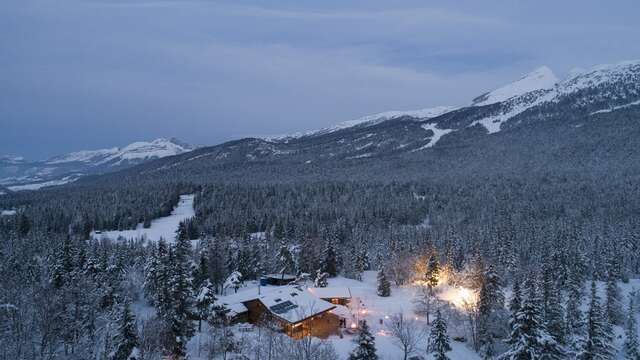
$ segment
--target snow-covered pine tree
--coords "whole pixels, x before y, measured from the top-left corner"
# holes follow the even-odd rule
[[[638,336],[638,330],[637,326],[635,305],[634,302],[635,292],[631,292],[629,295],[629,301],[626,325],[625,328],[625,340],[623,348],[624,354],[626,359],[633,360],[640,360],[640,340]]]
[[[437,255],[435,252],[429,257],[425,276],[425,280],[427,284],[431,289],[437,286],[438,284],[440,273],[440,267]]]
[[[614,265],[610,264],[607,272],[606,287],[605,310],[608,322],[611,324],[619,325],[622,321],[622,310],[621,305],[620,292],[617,283],[618,278],[615,274]]]
[[[353,349],[348,358],[348,360],[377,360],[378,358],[377,353],[376,355],[375,338],[371,333],[368,324],[364,319],[360,328],[360,332],[358,336],[357,347]]]
[[[117,330],[111,344],[113,347],[113,353],[109,360],[128,360],[133,350],[139,343],[139,338],[137,332],[137,328],[134,314],[130,311],[130,304],[128,300],[125,300],[117,320]]]
[[[390,282],[387,280],[385,272],[383,268],[382,268],[378,271],[377,278],[377,292],[378,296],[385,297],[389,297],[391,294]]]
[[[207,320],[211,312],[211,308],[217,299],[215,296],[215,291],[214,287],[208,279],[202,283],[195,299],[195,305],[198,312],[198,332],[201,332],[201,328],[202,320]]]
[[[514,282],[512,289],[512,294],[511,298],[509,302],[508,308],[510,312],[512,317],[514,317],[516,313],[520,311],[522,300],[522,295],[520,286],[520,282],[517,278]]]
[[[314,281],[314,286],[317,287],[327,287],[328,285],[328,277],[329,277],[328,273],[324,272],[320,269],[316,270],[316,275]]]
[[[170,295],[171,293],[171,307],[167,319],[168,323],[175,342],[172,347],[171,351],[174,356],[183,357],[186,353],[186,345],[188,341],[194,333],[194,327],[191,320],[191,307],[193,302],[192,281],[190,274],[190,257],[191,249],[190,240],[184,238],[176,239],[174,250]]]
[[[279,247],[278,256],[278,260],[277,258],[279,268],[278,271],[284,277],[285,274],[291,274],[295,272],[295,262],[292,255],[288,245],[285,240],[282,240]]]
[[[522,303],[519,311],[512,315],[510,322],[511,328],[511,332],[509,337],[506,341],[510,348],[504,353],[497,358],[504,360],[539,359],[562,359],[564,355],[564,351],[548,332],[543,322],[541,312],[540,301],[536,292],[537,290],[532,276],[526,283],[527,297]]]
[[[581,346],[582,338],[585,332],[585,325],[583,313],[580,308],[582,304],[583,290],[583,279],[582,274],[578,272],[579,270],[574,267],[570,270],[567,283],[566,294],[567,292],[565,307],[565,341],[572,353],[579,353]]]
[[[564,310],[561,303],[561,296],[553,269],[549,261],[544,262],[540,281],[542,298],[542,309],[543,319],[549,333],[560,344],[564,344],[565,339],[564,320]]]
[[[322,254],[322,270],[327,273],[328,273],[330,277],[335,277],[338,271],[337,268],[337,258],[334,241],[331,237],[328,237],[326,241],[325,247]]]
[[[436,314],[436,318],[432,324],[431,333],[430,331],[428,347],[429,352],[433,354],[434,360],[447,360],[450,358],[445,354],[452,350],[450,344],[449,337],[447,333],[447,325],[441,314],[439,309]]]
[[[492,265],[489,265],[484,275],[484,280],[481,287],[479,295],[478,314],[478,337],[481,353],[487,358],[492,358],[495,354],[495,349],[494,338],[504,335],[503,325],[505,325],[506,315],[504,304],[504,296],[501,285],[501,280],[499,276]]]
[[[152,244],[151,249],[151,253],[145,265],[145,273],[144,292],[146,297],[151,304],[155,306],[157,300],[158,290],[158,269],[160,265],[160,261],[158,255],[157,246]]]
[[[611,328],[606,318],[606,314],[601,310],[600,299],[597,294],[595,281],[591,282],[591,291],[590,304],[586,321],[586,337],[583,342],[581,350],[577,357],[579,360],[612,359],[614,355],[614,349],[612,343],[612,333]]]
[[[193,273],[193,286],[196,293],[202,286],[205,281],[209,279],[209,270],[208,265],[209,261],[208,257],[208,253],[205,248],[200,255],[198,262],[198,264]]]

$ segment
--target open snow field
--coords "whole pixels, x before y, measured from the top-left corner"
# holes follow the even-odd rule
[[[365,319],[371,328],[371,332],[375,335],[377,352],[381,359],[401,359],[403,354],[401,350],[393,344],[394,339],[385,332],[385,323],[390,320],[385,317],[390,317],[402,312],[406,318],[415,318],[425,330],[425,336],[416,355],[426,356],[427,339],[429,328],[426,323],[426,319],[414,314],[414,300],[416,296],[416,287],[410,285],[399,287],[392,286],[390,297],[381,297],[377,296],[376,271],[366,271],[363,275],[363,281],[358,281],[341,277],[329,278],[329,287],[350,287],[354,302],[358,301],[363,304],[360,310],[359,319]],[[343,340],[336,336],[328,338],[333,344],[340,358],[347,358],[349,353],[355,346],[354,339],[358,335],[345,335]],[[479,356],[464,343],[451,341],[452,350],[449,354],[452,359],[479,359]],[[449,332],[450,336],[463,330],[450,328]],[[366,309],[362,316],[362,308]]]
[[[132,239],[145,239],[153,241],[157,241],[162,238],[169,242],[175,241],[176,232],[180,222],[195,216],[195,211],[193,206],[195,194],[181,195],[178,204],[169,216],[152,220],[150,228],[144,228],[142,223],[138,224],[135,230],[91,232],[91,238],[96,239],[108,238],[114,240],[119,238]]]

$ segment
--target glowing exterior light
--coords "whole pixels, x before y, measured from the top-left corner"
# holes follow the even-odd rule
[[[357,325],[355,323],[351,323],[351,328],[353,329],[357,328]]]

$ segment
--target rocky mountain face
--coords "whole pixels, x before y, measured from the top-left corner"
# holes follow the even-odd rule
[[[165,139],[161,138],[148,142],[136,142],[121,148],[116,147],[107,149],[79,151],[53,157],[43,161],[28,161],[21,157],[9,156],[0,156],[0,185],[11,191],[32,190],[47,186],[58,185],[74,181],[86,175],[100,174],[124,169],[151,160],[181,154],[193,150],[191,146],[176,139]]]
[[[297,178],[322,179],[329,177],[348,179],[358,178],[391,180],[406,177],[419,177],[447,174],[453,175],[525,172],[530,171],[569,171],[578,166],[589,167],[584,171],[602,172],[605,168],[630,169],[637,167],[634,162],[640,159],[638,148],[640,136],[640,61],[593,67],[559,81],[549,68],[543,67],[510,84],[479,96],[465,106],[382,113],[317,131],[278,137],[241,139],[148,163],[132,169],[130,174],[161,174],[174,178],[231,181],[273,180],[284,181]]]

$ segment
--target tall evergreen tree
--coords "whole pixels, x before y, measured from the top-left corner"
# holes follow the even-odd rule
[[[582,346],[581,352],[579,353],[577,358],[581,360],[597,360],[612,359],[614,355],[614,349],[612,345],[612,340],[611,328],[604,313],[601,308],[599,296],[597,294],[595,281],[592,281],[591,286],[590,306],[587,314],[586,325],[586,337]]]
[[[325,247],[323,251],[323,255],[322,268],[324,272],[328,273],[330,277],[335,277],[338,271],[337,266],[337,258],[334,241],[330,236],[326,242]]]
[[[118,327],[112,343],[114,348],[111,360],[128,360],[133,350],[139,343],[139,339],[134,315],[131,311],[129,302],[127,299],[122,306],[122,309],[119,317],[117,321]]]
[[[626,325],[625,328],[625,340],[623,348],[624,354],[626,359],[633,360],[640,360],[640,340],[638,337],[638,331],[636,317],[636,312],[635,308],[634,299],[635,293],[633,292],[629,294],[629,301]]]
[[[368,325],[366,321],[367,320],[363,320],[361,325],[360,330],[357,341],[357,347],[353,349],[348,358],[348,360],[377,360],[378,358],[377,353],[376,355],[375,338],[371,333]]]
[[[440,267],[438,259],[437,254],[433,253],[429,258],[426,271],[425,278],[427,284],[431,289],[437,286],[439,281],[440,273]]]
[[[442,316],[439,309],[436,314],[436,318],[432,324],[431,333],[430,331],[428,349],[433,354],[434,360],[447,360],[450,358],[445,354],[452,350],[447,332],[447,325]]]
[[[380,269],[378,272],[377,277],[377,292],[378,296],[385,297],[389,297],[391,294],[390,282],[387,280],[386,275],[384,269]]]
[[[171,280],[171,307],[167,318],[169,326],[175,342],[171,351],[174,356],[184,356],[186,353],[186,345],[188,341],[194,333],[194,328],[191,319],[191,309],[193,301],[192,282],[190,274],[190,256],[191,250],[190,239],[182,238],[177,240],[174,249],[173,266]]]
[[[521,307],[516,313],[512,315],[510,322],[511,328],[511,333],[506,342],[509,344],[509,349],[503,354],[498,359],[511,360],[557,359],[563,358],[564,352],[557,342],[549,335],[543,322],[540,305],[540,301],[536,292],[536,287],[533,279],[529,279],[526,287],[528,292],[527,297],[522,303]]]
[[[617,283],[617,278],[612,264],[607,272],[606,287],[605,310],[606,315],[608,320],[610,324],[620,324],[622,319],[622,312],[621,305],[620,292]]]
[[[490,264],[484,274],[484,280],[481,287],[479,295],[478,314],[478,337],[481,353],[488,358],[492,358],[496,354],[494,338],[502,335],[502,327],[506,317],[504,305],[505,300],[501,285],[501,281],[493,266]]]

